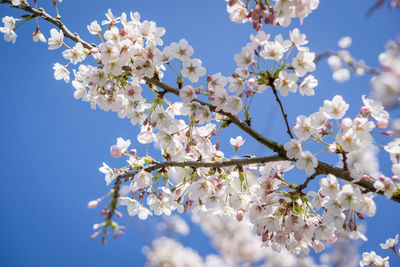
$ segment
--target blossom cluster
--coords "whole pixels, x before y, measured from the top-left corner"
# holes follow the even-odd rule
[[[290,25],[292,17],[293,18],[299,17],[301,23],[311,12],[317,8],[319,4],[319,0],[292,0],[288,1],[284,0],[262,1],[255,0],[253,4],[249,5],[249,1],[235,0],[226,0],[227,4],[227,10],[229,14],[230,20],[236,23],[242,23],[251,22],[253,27],[257,31],[261,29],[263,23],[268,24],[285,26],[286,27]]]
[[[303,115],[298,116],[293,131],[299,139],[293,139],[284,146],[288,157],[296,160],[296,166],[301,169],[305,169],[306,174],[310,175],[317,166],[317,159],[308,151],[303,151],[302,142],[306,141],[311,138],[313,142],[318,142],[323,144],[328,152],[346,156],[343,160],[344,167],[349,168],[351,175],[356,183],[367,176],[378,177],[377,166],[370,163],[372,154],[368,145],[374,143],[372,135],[374,129],[383,129],[388,126],[389,114],[384,108],[381,102],[363,96],[362,98],[364,105],[361,109],[360,113],[353,119],[345,116],[349,106],[340,95],[336,95],[332,100],[325,100],[323,105],[318,112],[316,112],[307,117]],[[398,141],[392,141],[386,148],[387,151],[392,153],[393,164],[397,164],[395,157],[398,145]],[[391,197],[395,188],[394,183],[391,182],[391,187],[384,190],[387,196]],[[391,131],[377,132],[377,134],[392,135]],[[397,166],[393,165],[394,175],[398,175]],[[335,130],[334,124],[328,120],[336,120],[337,129]],[[330,137],[334,140],[325,140]],[[373,118],[377,122],[372,122]]]
[[[400,41],[398,40],[396,41],[391,41],[387,42],[386,47],[386,51],[379,55],[379,60],[383,69],[382,73],[376,76],[371,79],[371,83],[373,88],[373,92],[375,97],[384,103],[384,105],[390,107],[398,104],[400,95]]]
[[[319,84],[313,75],[306,76],[307,73],[314,71],[316,67],[314,62],[315,54],[309,51],[309,48],[305,46],[308,42],[305,34],[300,33],[299,29],[294,29],[290,34],[290,39],[283,40],[282,35],[278,34],[273,40],[269,40],[270,35],[260,31],[255,35],[250,36],[251,42],[247,43],[241,50],[240,54],[236,54],[234,57],[238,67],[233,75],[229,78],[230,84],[227,90],[241,94],[251,95],[254,93],[262,93],[270,86],[278,90],[282,96],[287,96],[289,92],[296,92],[299,87],[300,94],[310,96],[314,95],[314,88]],[[290,59],[289,57],[295,46],[298,52]],[[250,78],[248,74],[252,74]],[[245,87],[247,81],[247,87]],[[304,79],[300,81],[297,80]]]

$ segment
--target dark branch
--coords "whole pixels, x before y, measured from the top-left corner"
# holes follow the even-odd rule
[[[275,96],[276,100],[278,103],[280,107],[282,115],[283,115],[287,130],[287,132],[291,139],[294,139],[294,137],[291,131],[291,129],[288,122],[288,117],[284,110],[283,105],[277,93],[277,91],[273,83],[270,83],[272,89]]]

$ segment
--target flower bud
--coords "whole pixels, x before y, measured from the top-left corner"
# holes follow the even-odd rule
[[[369,111],[370,113],[370,111],[369,107],[364,106],[362,107],[361,108],[360,113],[363,114],[367,114]]]
[[[376,128],[382,128],[380,129],[385,128],[388,126],[388,120],[384,119],[379,120],[376,124]]]
[[[247,98],[251,97],[251,96],[253,93],[253,91],[251,90],[247,90],[245,93],[245,94]]]
[[[120,158],[122,155],[122,153],[121,148],[116,145],[113,145],[110,149],[110,153],[112,157],[116,158]]]
[[[233,73],[232,76],[234,78],[238,78],[239,76],[237,73]]]
[[[100,201],[97,199],[98,200],[93,200],[89,202],[88,203],[88,207],[89,209],[93,209],[97,207]]]
[[[333,125],[331,122],[326,123],[325,125],[328,129],[332,129]]]
[[[386,136],[393,136],[394,134],[394,132],[390,130],[383,132],[382,134]]]

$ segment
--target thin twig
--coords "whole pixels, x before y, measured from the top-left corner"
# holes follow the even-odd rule
[[[288,121],[287,115],[284,110],[283,105],[277,93],[277,91],[273,83],[270,83],[272,89],[275,96],[276,100],[278,103],[280,107],[282,115],[283,115],[287,130],[287,132],[291,139],[294,139],[294,137],[291,131]]]
[[[316,172],[307,178],[305,182],[297,187],[297,191],[299,192],[303,192],[301,191],[303,190],[307,187],[309,182],[311,181],[319,175],[318,171]]]

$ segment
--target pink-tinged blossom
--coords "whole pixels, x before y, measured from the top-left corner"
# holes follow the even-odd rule
[[[245,141],[242,137],[243,136],[238,136],[235,138],[230,138],[230,143],[235,149],[236,150],[241,146],[243,145]]]
[[[239,67],[246,67],[250,65],[254,62],[254,51],[251,49],[247,47],[243,47],[240,54],[236,54],[234,57],[234,59]]]
[[[141,171],[135,175],[133,179],[133,181],[137,183],[138,188],[144,188],[153,184],[152,177],[153,179],[153,175],[150,173],[145,171]]]
[[[305,34],[301,34],[299,29],[297,28],[293,29],[295,30],[289,32],[290,38],[293,43],[298,47],[304,45],[308,43],[308,40],[306,40],[306,36]]]
[[[379,180],[375,181],[373,185],[374,187],[375,188],[383,192],[384,194],[387,198],[391,198],[396,189],[396,186],[390,178],[386,177],[380,177]]]
[[[130,216],[134,216],[138,215],[138,218],[142,220],[146,220],[149,215],[152,215],[152,212],[148,210],[148,209],[144,207],[135,199],[134,199],[127,197],[120,197],[119,200],[120,205],[128,207],[127,208],[128,213]]]
[[[302,169],[304,169],[307,175],[311,175],[315,169],[318,165],[318,160],[313,156],[311,152],[307,151],[303,151],[298,158],[296,162],[296,164],[297,168]]]
[[[372,265],[382,267],[389,267],[389,257],[387,257],[383,258],[375,253],[375,251],[370,251],[372,252],[364,252],[362,255],[362,259],[360,262],[360,267],[362,267]]]
[[[275,78],[274,85],[279,91],[282,96],[287,96],[289,91],[290,92],[296,92],[297,90],[297,81],[298,77],[294,74],[290,74],[283,70],[279,74],[278,80],[277,78],[276,80]]]
[[[318,80],[312,75],[308,75],[301,83],[299,89],[300,94],[304,96],[305,95],[309,96],[313,96],[315,94],[314,89],[314,88],[318,86]]]
[[[349,104],[346,103],[340,95],[336,95],[332,100],[333,101],[326,100],[324,101],[324,105],[321,109],[324,113],[327,118],[332,119],[341,119],[345,114],[349,107]]]
[[[296,135],[299,139],[303,141],[308,139],[314,132],[314,128],[311,125],[311,119],[310,117],[306,117],[303,115],[301,115],[296,118],[296,122],[293,128],[293,130]]]
[[[192,83],[194,83],[198,82],[199,78],[200,77],[205,75],[206,73],[206,69],[200,65],[202,64],[202,63],[200,59],[190,59],[183,62],[182,71],[182,76],[189,79]]]
[[[32,34],[32,38],[34,42],[36,42],[40,41],[44,43],[46,42],[46,38],[44,36],[40,31],[38,27],[35,32]]]
[[[115,17],[112,12],[109,8],[106,14],[105,13],[107,20],[103,20],[101,24],[104,25],[110,25],[110,27],[111,27],[117,23],[119,23],[120,19],[120,17]]]
[[[54,71],[54,77],[56,80],[60,80],[62,79],[67,83],[69,83],[70,79],[70,72],[62,65],[58,63],[55,63],[53,67]]]
[[[387,239],[385,243],[380,243],[381,248],[384,249],[388,249],[395,250],[396,247],[398,243],[399,239],[399,235],[397,233],[395,237],[396,238],[391,238]]]
[[[378,122],[382,120],[389,120],[389,114],[384,108],[382,102],[381,102],[378,100],[370,99],[363,95],[362,98],[363,102],[365,106],[371,113],[372,117],[378,121]]]
[[[292,64],[295,70],[296,76],[297,74],[300,78],[301,77],[305,76],[308,72],[311,72],[315,70],[316,66],[314,62],[315,56],[315,54],[306,50],[304,48],[298,52],[296,56],[292,61]]]
[[[192,86],[188,85],[189,86],[185,86],[179,90],[179,95],[182,99],[184,103],[188,103],[192,101],[195,97],[195,92]]]
[[[179,59],[183,61],[186,61],[190,59],[194,52],[194,49],[190,46],[186,40],[187,39],[181,39],[178,44],[175,42],[171,43],[170,48],[174,57]]]
[[[156,141],[156,136],[153,131],[151,127],[147,126],[142,126],[141,128],[141,132],[138,134],[137,139],[141,144],[149,144]]]
[[[100,26],[96,20],[94,21],[92,21],[90,25],[87,25],[87,28],[90,33],[94,35],[99,35],[102,30],[101,26]]]
[[[63,41],[64,35],[62,31],[63,30],[58,31],[54,28],[50,30],[50,33],[51,37],[49,38],[48,39],[49,50],[53,50],[57,49],[63,45]]]
[[[105,174],[106,185],[109,185],[117,176],[117,175],[107,164],[103,162],[103,166],[99,168],[99,171]]]
[[[62,53],[63,57],[68,60],[70,60],[71,63],[75,65],[76,64],[79,62],[83,61],[86,57],[83,46],[81,43],[77,43],[75,46],[70,49],[64,50]]]
[[[300,141],[292,138],[290,142],[285,144],[284,147],[286,154],[289,159],[298,159],[301,154],[302,150],[302,146]]]
[[[223,108],[224,111],[235,115],[239,113],[242,109],[243,105],[241,98],[237,96],[229,96],[227,99],[226,105]]]
[[[2,21],[4,25],[4,27],[0,27],[0,32],[4,33],[4,40],[8,42],[12,42],[14,44],[16,41],[17,35],[14,30],[15,28],[16,19],[10,16],[6,16],[2,18]]]

